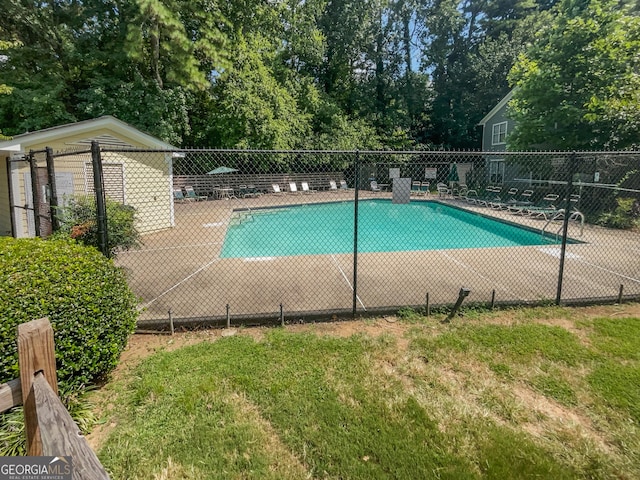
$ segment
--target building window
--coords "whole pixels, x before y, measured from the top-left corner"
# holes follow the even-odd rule
[[[506,144],[507,126],[507,121],[499,123],[493,125],[492,134],[492,145]]]
[[[489,164],[489,173],[490,183],[495,184],[503,184],[504,181],[505,165],[504,159],[497,159],[495,160],[491,160]]]

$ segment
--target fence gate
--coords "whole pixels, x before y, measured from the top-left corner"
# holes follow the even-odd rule
[[[9,168],[10,206],[11,223],[13,235],[17,238],[41,236],[46,237],[52,233],[50,198],[50,189],[46,164],[45,151],[31,152],[32,153],[20,158],[9,159]]]

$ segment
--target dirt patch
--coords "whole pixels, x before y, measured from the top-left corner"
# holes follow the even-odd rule
[[[589,440],[601,450],[611,456],[612,451],[609,445],[610,442],[599,432],[594,428],[591,421],[585,415],[580,415],[569,409],[527,388],[520,386],[516,386],[513,391],[517,398],[529,409],[540,413],[545,417],[540,422],[534,423],[530,422],[522,425],[524,429],[534,436],[540,437],[545,436],[543,432],[548,431],[559,432],[564,430],[573,432],[574,437],[581,437]]]
[[[376,337],[385,333],[396,337],[399,347],[407,346],[408,341],[403,337],[410,325],[399,321],[396,317],[390,316],[380,318],[349,321],[341,321],[286,325],[286,330],[293,332],[310,332],[320,335],[330,335],[338,337],[347,337],[357,334],[363,334]],[[214,341],[226,334],[224,329],[178,332],[174,335],[162,334],[136,334],[131,336],[126,349],[122,355],[119,368],[129,367],[131,363],[160,351],[171,351],[182,347],[199,343],[203,341]],[[548,318],[536,321],[546,324],[559,326],[577,334],[579,330],[574,327],[575,320],[602,317],[612,318],[633,317],[640,317],[640,304],[622,304],[576,308],[572,310],[572,320],[563,317],[559,318]],[[235,330],[236,334],[243,335],[248,335],[258,341],[263,338],[267,330],[275,327],[243,327]],[[510,324],[514,322],[515,314],[511,311],[505,311],[503,315],[499,315],[486,323],[501,323]]]
[[[135,367],[142,359],[161,351],[170,351],[203,342],[212,342],[229,335],[249,335],[257,341],[262,340],[270,327],[245,327],[228,330],[218,329],[178,332],[173,335],[163,334],[136,334],[131,336],[117,368],[112,374],[112,378],[117,379],[126,372]],[[360,320],[286,325],[287,332],[303,332],[347,338],[358,333],[374,337],[386,334],[394,337],[399,351],[406,351],[409,343],[406,333],[413,325],[401,321],[395,317],[390,316],[381,318]],[[541,323],[559,326],[584,339],[584,332],[575,327],[575,320],[603,317],[610,318],[640,317],[640,303],[575,308],[571,312],[572,319],[561,316],[535,320]],[[556,420],[560,419],[582,426],[583,431],[604,449],[607,442],[598,435],[586,419],[574,418],[561,408],[548,402],[544,403],[536,394],[532,397],[530,391],[514,392],[524,404],[537,407],[550,418]],[[115,424],[106,424],[98,427],[87,438],[94,449],[104,440]],[[113,396],[113,392],[105,392],[99,391],[94,398],[98,407],[98,416],[109,411],[113,406],[103,404],[108,395]],[[498,315],[486,322],[510,324],[516,323],[517,311],[505,311],[503,315]],[[449,376],[444,372],[442,379],[451,389],[462,380],[456,374]],[[393,365],[388,363],[386,373],[395,377],[399,376]],[[403,383],[410,384],[408,378],[403,378]],[[423,365],[416,361],[424,369]]]

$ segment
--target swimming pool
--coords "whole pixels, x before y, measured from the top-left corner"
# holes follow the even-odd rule
[[[359,202],[358,252],[382,252],[482,248],[556,244],[553,239],[542,237],[539,233],[436,202],[423,201],[406,204],[392,204],[390,200],[367,200]],[[236,213],[236,221],[230,223],[220,255],[224,258],[254,258],[305,255],[349,253],[353,252],[354,205],[352,201],[300,205]]]

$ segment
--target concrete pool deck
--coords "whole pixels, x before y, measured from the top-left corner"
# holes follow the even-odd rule
[[[175,205],[176,227],[144,236],[142,249],[120,253],[117,262],[128,270],[132,289],[141,299],[141,321],[167,321],[170,310],[175,319],[202,321],[225,318],[227,304],[232,319],[277,319],[281,304],[287,319],[295,320],[314,315],[329,317],[351,312],[354,299],[353,254],[314,255],[266,258],[219,258],[228,223],[237,209],[241,209],[323,202],[354,200],[354,191],[324,192],[307,195],[265,195],[254,198],[194,202]],[[494,291],[496,303],[515,303],[555,301],[559,268],[560,246],[527,246],[472,249],[370,253],[359,253],[356,304],[358,313],[391,310],[404,306],[424,305],[427,293],[432,305],[454,303],[461,286],[472,290],[466,302],[490,302]],[[625,296],[640,296],[640,234],[585,225],[582,237],[578,225],[571,224],[568,236],[583,242],[567,245],[562,292],[562,302],[616,299],[622,285]],[[483,207],[478,207],[459,200],[432,195],[425,198],[534,229],[540,230],[547,222]],[[390,194],[359,191],[359,198],[390,198]],[[425,197],[416,197],[411,201],[424,201]]]

